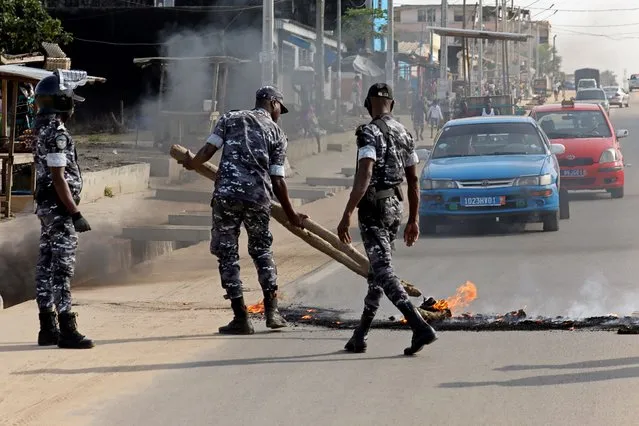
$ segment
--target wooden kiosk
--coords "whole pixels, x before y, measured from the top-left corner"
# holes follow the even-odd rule
[[[212,130],[219,116],[219,111],[226,110],[226,91],[229,69],[234,65],[252,62],[250,61],[228,56],[210,56],[206,57],[156,57],[134,58],[134,64],[143,68],[153,65],[160,65],[160,79],[157,102],[157,116],[154,127],[154,146],[171,145],[175,143],[191,146],[191,141],[199,145],[202,137],[206,137]],[[209,64],[211,69],[211,93],[210,97],[211,103],[210,108],[205,108],[204,104],[208,99],[208,95],[202,94],[202,108],[198,110],[182,111],[169,109],[165,109],[164,95],[167,89],[167,74],[170,74],[170,67],[175,64],[191,63]]]
[[[16,125],[19,84],[29,83],[35,86],[43,78],[52,75],[51,71],[19,65],[0,65],[0,98],[2,102],[0,121],[0,163],[2,171],[0,175],[0,220],[10,218],[15,210],[12,205],[14,198],[13,192],[14,166],[19,165],[31,165],[30,194],[20,196],[23,207],[28,201],[32,203],[35,187],[35,169],[33,165],[33,156],[30,144],[22,143],[17,140],[20,135],[16,134]],[[106,82],[104,78],[87,76],[87,83]]]

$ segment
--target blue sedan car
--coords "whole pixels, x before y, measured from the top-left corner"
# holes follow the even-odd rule
[[[437,225],[463,220],[486,219],[494,222],[519,223],[542,222],[544,231],[558,231],[560,217],[559,166],[556,156],[566,151],[564,146],[551,143],[536,122],[531,117],[511,116],[494,116],[457,119],[447,122],[438,135],[422,172],[420,180],[421,192],[420,215],[421,233],[426,234],[436,234]],[[567,218],[567,200],[562,194],[562,207],[561,218]]]

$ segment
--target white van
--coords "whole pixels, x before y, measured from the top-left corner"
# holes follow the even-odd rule
[[[630,92],[636,89],[639,89],[639,74],[632,74],[630,77],[629,81],[629,85],[628,87]]]
[[[595,79],[580,79],[577,86],[577,91],[583,89],[588,89],[597,88],[597,83]]]

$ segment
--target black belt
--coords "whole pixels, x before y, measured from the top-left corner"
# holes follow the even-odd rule
[[[397,195],[397,191],[395,187],[387,189],[381,190],[376,191],[375,198],[377,200],[379,200],[389,198]]]

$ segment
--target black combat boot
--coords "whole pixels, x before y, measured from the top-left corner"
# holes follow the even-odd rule
[[[234,318],[228,325],[220,327],[218,330],[220,334],[235,335],[247,335],[254,334],[254,329],[248,317],[248,313],[244,301],[243,297],[231,299],[231,306],[234,314]]]
[[[438,338],[435,331],[422,317],[412,303],[409,300],[408,302],[402,303],[397,307],[404,316],[412,330],[413,334],[410,347],[404,349],[404,355],[413,355],[422,350],[424,346],[432,343]]]
[[[346,351],[356,353],[362,353],[366,352],[367,346],[367,341],[368,333],[372,324],[375,314],[368,309],[364,309],[360,321],[360,323],[354,331],[353,335],[347,343],[344,348]]]
[[[271,329],[276,329],[283,328],[287,327],[287,322],[281,315],[278,309],[278,304],[277,295],[275,291],[264,292],[264,304],[265,310],[266,326]]]
[[[38,346],[49,346],[58,344],[59,336],[60,333],[57,324],[56,317],[56,313],[53,311],[41,311],[39,314],[40,330],[38,336]]]
[[[85,337],[85,336],[78,332],[76,319],[77,313],[65,312],[64,313],[60,313],[58,317],[60,326],[60,334],[58,344],[58,348],[75,349],[89,349],[94,347],[93,341]]]

